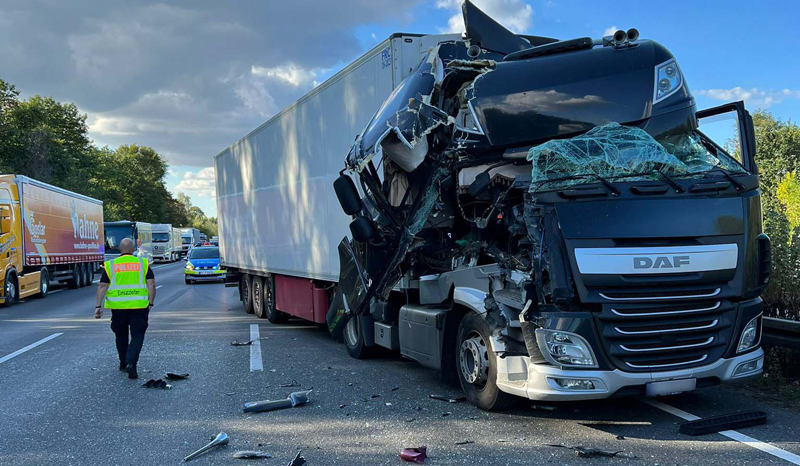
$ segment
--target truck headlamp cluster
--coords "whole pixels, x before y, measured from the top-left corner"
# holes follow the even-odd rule
[[[760,330],[761,314],[749,321],[742,332],[737,350],[737,354],[751,349],[758,345],[760,341]]]
[[[682,74],[675,60],[671,59],[655,67],[655,85],[653,103],[655,104],[667,98],[679,90],[683,84]]]
[[[540,328],[535,331],[537,343],[541,352],[550,363],[557,366],[597,368],[597,361],[589,344],[583,337],[573,333],[561,331],[549,330]]]

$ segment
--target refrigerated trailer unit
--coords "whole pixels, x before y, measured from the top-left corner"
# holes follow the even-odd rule
[[[573,400],[674,393],[755,376],[763,371],[760,294],[770,278],[770,245],[762,230],[753,122],[741,101],[698,112],[677,62],[667,49],[631,30],[600,39],[561,40],[513,34],[465,1],[465,36],[394,35],[215,158],[218,212],[223,264],[228,270],[228,285],[238,286],[245,309],[278,324],[291,315],[326,324],[334,337],[342,337],[349,355],[362,359],[378,346],[394,350],[460,384],[470,402],[484,409],[501,409],[520,397],[539,400]],[[732,114],[740,140],[739,151],[729,154],[699,129],[699,120]]]
[[[101,201],[22,176],[10,175],[0,175],[0,259],[2,287],[3,292],[0,302],[9,305],[22,298],[33,296],[46,296],[52,283],[66,282],[71,289],[91,285],[94,272],[103,262],[103,206]]]

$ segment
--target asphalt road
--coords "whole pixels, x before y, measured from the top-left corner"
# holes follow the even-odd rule
[[[401,448],[427,445],[430,458],[425,464],[453,465],[472,464],[755,464],[800,464],[800,437],[800,408],[775,399],[753,396],[741,387],[716,387],[658,401],[664,409],[676,408],[700,417],[758,408],[770,414],[767,425],[740,430],[768,452],[718,434],[692,438],[678,433],[679,417],[637,399],[545,405],[524,401],[518,409],[503,413],[485,413],[465,403],[452,404],[428,398],[431,393],[458,395],[458,390],[437,381],[436,373],[399,358],[387,357],[364,361],[350,359],[342,345],[331,340],[321,328],[298,321],[276,326],[243,312],[234,290],[218,284],[184,285],[181,262],[155,268],[159,289],[140,363],[140,380],[129,380],[119,371],[107,314],[101,321],[93,318],[95,288],[56,290],[45,299],[31,299],[0,312],[0,465],[129,465],[176,464],[222,430],[230,436],[230,444],[195,459],[196,464],[237,464],[232,454],[239,450],[263,450],[274,456],[263,463],[286,465],[300,449],[310,465],[406,465],[397,457]],[[244,402],[282,398],[299,389],[313,388],[311,404],[287,410],[255,414],[241,413]],[[145,379],[161,377],[167,371],[191,373],[190,379],[175,382],[171,391],[140,388]],[[578,458],[573,451],[547,444],[588,447],[623,452],[624,458]],[[261,358],[250,359],[256,348],[230,346],[231,341],[249,341],[252,324],[259,327]],[[61,334],[11,358],[16,351],[56,334]],[[264,371],[250,372],[260,362]]]

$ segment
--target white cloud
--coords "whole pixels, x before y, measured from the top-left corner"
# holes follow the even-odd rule
[[[175,191],[195,193],[199,196],[204,197],[209,197],[213,198],[216,196],[215,185],[215,171],[214,167],[207,167],[195,172],[189,171],[185,173],[184,178],[175,187]]]
[[[729,89],[710,89],[693,91],[698,95],[702,95],[715,100],[726,101],[732,101],[745,100],[748,106],[766,109],[774,105],[779,104],[786,100],[795,99],[800,99],[800,90],[782,89],[784,90],[754,88],[748,89],[740,87],[736,87]]]
[[[286,83],[296,87],[314,82],[314,78],[318,75],[318,70],[314,69],[306,69],[291,63],[274,67],[269,67],[251,66],[251,75],[258,77],[263,77],[275,79]]]
[[[613,25],[604,30],[603,35],[603,37],[608,36],[613,36],[616,31],[620,29],[617,26]]]
[[[473,2],[476,6],[498,22],[510,30],[516,33],[522,33],[527,31],[531,27],[534,13],[531,5],[526,3],[522,0],[474,0]],[[447,27],[440,28],[441,32],[459,33],[464,32],[465,28],[461,7],[462,0],[436,0],[436,7],[440,9],[453,10],[453,15],[449,18]]]

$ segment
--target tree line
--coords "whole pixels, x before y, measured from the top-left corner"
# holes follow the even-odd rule
[[[89,137],[85,114],[81,114],[73,103],[62,103],[51,98],[37,95],[22,101],[15,86],[0,79],[0,172],[25,176],[104,201],[104,221],[128,220],[170,224],[182,227],[195,227],[209,236],[217,235],[216,217],[207,217],[184,193],[174,197],[165,184],[168,168],[166,160],[152,148],[135,144],[121,146],[115,149],[95,146]]]

